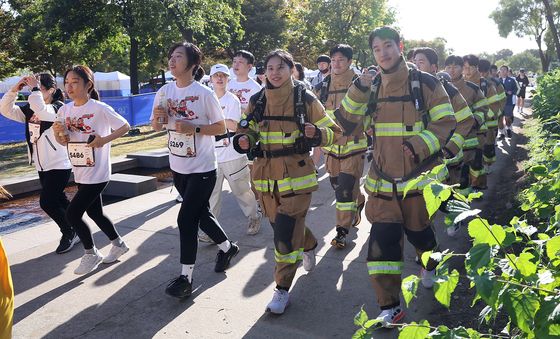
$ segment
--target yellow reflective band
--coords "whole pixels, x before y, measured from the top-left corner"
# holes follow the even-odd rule
[[[366,105],[363,103],[359,103],[353,100],[348,96],[350,95],[345,95],[345,96],[342,101],[341,104],[348,113],[353,114],[360,115],[364,115],[365,111],[364,106]]]
[[[315,125],[320,128],[329,127],[334,125],[334,123],[331,118],[330,119],[328,115],[325,115],[325,116],[316,122]]]
[[[484,98],[477,102],[473,105],[474,109],[477,109],[481,107],[489,105],[488,104],[488,102],[486,98]]]
[[[499,99],[502,100],[506,98],[506,93],[504,92],[502,92],[498,94]]]
[[[364,186],[366,190],[371,193],[393,193],[393,185],[392,183],[381,178],[375,179],[372,178],[368,175]],[[436,174],[434,179],[441,181],[445,180],[449,174],[447,167],[443,166]],[[411,188],[410,191],[417,190],[421,190],[432,181],[428,177],[427,179],[420,181],[416,186]],[[402,193],[410,180],[396,183],[397,193]]]
[[[456,155],[456,156],[450,159],[444,159],[444,163],[449,166],[458,164],[459,163],[463,160],[464,156],[463,150],[460,150]]]
[[[407,126],[401,123],[374,123],[375,135],[377,137],[395,137],[412,136],[416,135],[423,130],[423,122],[415,122],[415,125],[411,129],[413,130],[407,130]]]
[[[483,168],[480,170],[475,170],[471,167],[469,167],[469,173],[476,178],[477,178],[485,174],[484,172],[484,168]]]
[[[338,145],[334,144],[329,146],[322,147],[325,152],[340,156],[360,151],[365,151],[367,148],[367,140],[364,136],[360,136],[359,142],[355,143],[353,139],[348,141],[345,145]]]
[[[489,98],[487,98],[488,104],[492,104],[501,100],[499,94],[495,94],[495,95]]]
[[[284,192],[292,190],[293,191],[303,190],[311,188],[318,186],[317,178],[315,173],[313,173],[308,175],[296,178],[286,178],[276,181],[278,188],[279,192]]]
[[[474,137],[475,138],[467,139],[466,139],[463,145],[463,149],[467,150],[468,149],[476,148],[479,144],[478,138]]]
[[[368,271],[369,275],[380,274],[395,274],[399,275],[402,273],[404,262],[400,261],[368,261],[367,263]]]
[[[495,114],[492,109],[489,108],[488,110],[487,117],[488,117],[487,121],[490,120],[492,120],[495,116]]]
[[[325,131],[326,131],[326,135],[327,139],[325,143],[325,145],[332,145],[334,141],[334,131],[329,128],[326,128]]]
[[[458,123],[472,116],[472,112],[468,106],[467,106],[455,113],[455,117],[457,122]]]
[[[294,143],[297,137],[298,137],[302,134],[298,129],[290,133],[280,132],[259,132],[260,138],[260,142],[263,144],[275,144],[290,145]]]
[[[276,262],[281,263],[285,263],[294,264],[303,259],[303,248],[299,248],[301,249],[294,251],[287,254],[282,254],[275,249],[275,258]]]
[[[496,128],[498,125],[498,120],[489,120],[491,121],[487,121],[486,124],[488,128]]]
[[[432,121],[436,121],[441,119],[449,115],[453,115],[453,110],[452,106],[448,103],[444,103],[436,106],[429,110],[430,117]]]
[[[325,112],[327,116],[328,117],[332,120],[335,120],[336,119],[334,115],[334,110],[326,109]]]
[[[271,192],[273,191],[274,187],[274,180],[266,180],[268,179],[263,180],[257,179],[258,180],[253,180],[253,183],[256,190],[264,193]]]
[[[496,156],[488,157],[485,155],[483,155],[483,160],[487,163],[494,163],[496,160]]]
[[[336,209],[339,211],[355,211],[357,210],[357,206],[356,202],[338,202],[337,200],[336,205]]]
[[[429,151],[430,156],[431,155],[435,153],[439,150],[440,150],[440,145],[439,141],[436,136],[432,132],[428,130],[425,130],[418,134],[422,139],[428,147]]]
[[[460,134],[454,133],[450,140],[451,141],[460,149],[462,149],[463,145],[465,141],[465,139]]]

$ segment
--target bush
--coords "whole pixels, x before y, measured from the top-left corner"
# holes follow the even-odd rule
[[[560,132],[559,126],[560,120],[560,68],[544,75],[538,79],[537,84],[538,84],[535,96],[533,98],[533,115],[535,117],[543,122],[543,127],[550,132]]]

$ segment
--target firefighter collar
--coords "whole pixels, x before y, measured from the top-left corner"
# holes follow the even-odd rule
[[[267,101],[267,105],[274,106],[284,106],[287,102],[291,102],[291,95],[290,95],[293,91],[295,87],[293,80],[291,78],[284,83],[284,84],[277,88],[265,88],[265,94]]]
[[[478,70],[475,70],[472,76],[473,77],[467,78],[465,76],[465,80],[468,81],[472,82],[478,85],[482,77]]]
[[[403,59],[401,59],[396,70],[391,73],[387,73],[382,69],[381,76],[381,85],[384,89],[384,93],[389,93],[393,92],[400,93],[402,92],[402,88],[408,86],[409,73],[409,69]]]
[[[331,73],[331,90],[334,89],[347,89],[351,84],[354,77],[355,73],[351,68],[350,68],[343,73],[338,75]]]

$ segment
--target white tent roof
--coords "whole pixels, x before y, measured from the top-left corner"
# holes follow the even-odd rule
[[[94,76],[96,88],[100,90],[130,90],[130,77],[123,73],[116,71],[112,72],[95,72]]]

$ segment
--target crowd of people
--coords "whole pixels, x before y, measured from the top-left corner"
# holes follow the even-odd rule
[[[165,290],[170,297],[185,298],[191,295],[199,239],[217,244],[215,272],[225,272],[241,248],[227,236],[219,221],[222,187],[225,178],[247,221],[247,235],[259,233],[263,215],[270,221],[274,235],[275,262],[274,277],[276,285],[266,311],[281,315],[289,304],[289,291],[300,263],[306,271],[314,270],[317,240],[306,220],[313,192],[319,189],[317,169],[323,158],[336,202],[335,236],[330,244],[342,251],[347,245],[347,235],[360,223],[363,210],[371,228],[368,243],[367,268],[380,311],[379,326],[391,327],[405,316],[400,297],[404,234],[420,256],[424,252],[443,248],[445,244],[438,244],[423,195],[427,180],[415,180],[423,173],[438,167],[436,178],[466,191],[487,189],[486,177],[496,159],[496,139],[511,138],[514,107],[522,112],[528,79],[522,69],[517,80],[509,75],[509,66],[498,67],[473,55],[446,57],[444,70],[438,70],[438,54],[429,47],[417,48],[405,57],[399,32],[389,26],[372,30],[368,42],[376,62],[359,74],[353,68],[353,48],[341,43],[317,58],[318,75],[308,82],[302,67],[284,50],[273,50],[258,64],[250,51],[236,51],[232,61],[233,79],[228,66],[219,63],[210,68],[211,88],[200,84],[202,53],[196,45],[186,42],[172,45],[168,53],[168,66],[175,80],[162,86],[155,95],[151,124],[153,130],[167,132],[170,166],[181,205],[177,218],[180,248],[180,268]],[[99,100],[92,72],[87,66],[78,65],[64,73],[64,89],[71,102],[67,103],[51,75],[25,76],[0,101],[0,114],[24,124],[30,162],[35,164],[42,186],[40,205],[59,227],[62,234],[56,253],[65,253],[80,241],[86,251],[74,273],[81,275],[93,272],[101,264],[115,262],[130,249],[103,210],[102,193],[111,175],[110,155],[111,141],[127,133],[130,124],[109,106]],[[86,212],[113,244],[105,256],[95,247],[90,228],[82,218]],[[423,287],[432,288],[436,261],[421,263],[420,275]],[[72,171],[78,187],[78,193],[69,202],[64,191]],[[32,89],[26,106],[15,105],[17,94],[25,85]],[[448,236],[456,236],[460,223],[447,228]],[[248,77],[253,65],[257,65],[257,80]],[[367,171],[362,191],[361,181],[365,167]],[[404,191],[411,181],[415,181],[405,196]]]

